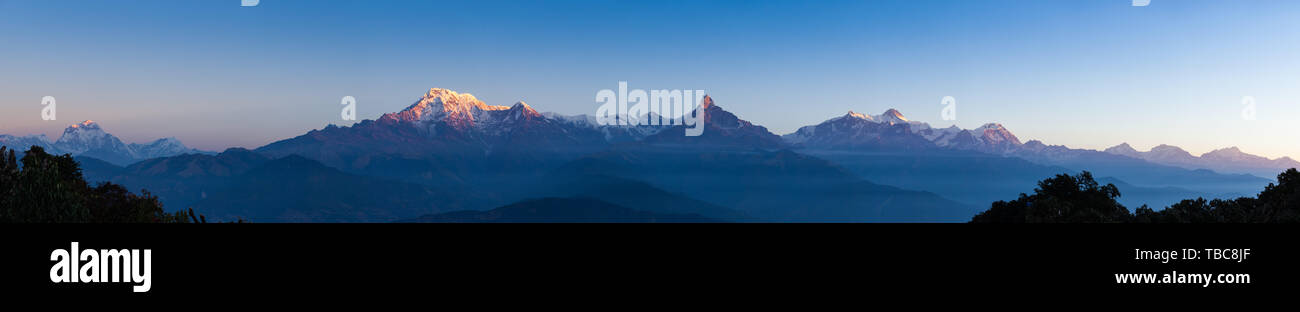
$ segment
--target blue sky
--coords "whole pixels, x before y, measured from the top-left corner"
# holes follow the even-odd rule
[[[1153,0],[1148,7],[1131,7],[1128,0],[950,1],[320,1],[262,0],[258,7],[240,7],[238,0],[170,1],[0,1],[0,134],[47,133],[55,138],[66,125],[92,118],[130,143],[171,135],[199,148],[256,147],[330,124],[347,124],[338,118],[340,97],[356,96],[362,120],[403,109],[431,86],[469,92],[490,104],[507,105],[523,99],[539,110],[570,114],[595,113],[595,93],[627,80],[633,89],[705,89],[721,106],[780,134],[854,110],[874,114],[896,107],[911,119],[970,128],[999,121],[1023,139],[1086,148],[1103,148],[1127,141],[1142,151],[1160,143],[1181,146],[1196,154],[1231,145],[1269,157],[1300,155],[1300,1]],[[40,120],[40,98],[47,95],[58,98],[59,121]],[[958,120],[940,120],[940,99],[948,95],[958,99]],[[1257,98],[1256,120],[1241,119],[1243,95]]]

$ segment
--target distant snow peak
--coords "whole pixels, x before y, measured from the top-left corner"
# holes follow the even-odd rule
[[[909,121],[903,114],[894,108],[891,108],[886,111],[877,117],[881,122],[885,122],[893,124],[897,123],[902,124],[908,123]]]
[[[74,124],[69,127],[69,128],[74,129],[78,129],[82,128],[89,129],[99,129],[99,126],[95,121],[91,120],[86,120],[79,124]]]
[[[181,141],[173,137],[162,138],[145,144],[134,143],[129,145],[124,143],[117,137],[104,131],[98,123],[92,120],[87,120],[80,123],[69,125],[57,140],[51,141],[44,135],[34,135],[22,137],[15,137],[7,135],[0,135],[0,144],[18,150],[26,151],[32,145],[44,147],[49,154],[70,154],[77,156],[97,158],[114,164],[124,166],[141,160],[162,157],[167,157],[190,153],[206,153],[185,146]]]
[[[1006,144],[1019,146],[1017,145],[1023,145],[1018,138],[1008,130],[1001,123],[988,123],[978,128],[977,128],[972,131],[976,138],[986,144],[993,145],[1002,145]]]
[[[1163,144],[1162,144],[1152,148],[1149,152],[1152,156],[1156,158],[1169,160],[1171,158],[1191,158],[1195,157],[1188,152],[1179,147]]]
[[[1214,154],[1231,155],[1235,155],[1246,154],[1237,147],[1233,146],[1226,148],[1218,149],[1205,154]]]
[[[517,111],[521,114],[525,114],[530,116],[539,117],[542,115],[539,113],[525,102],[523,101],[519,101],[512,105],[509,110],[513,111]]]
[[[1135,158],[1141,158],[1141,152],[1138,151],[1126,142],[1106,149],[1103,152]]]
[[[81,123],[70,125],[65,130],[58,140],[53,143],[63,151],[74,154],[79,154],[95,148],[124,149],[124,145],[115,137],[105,132],[98,124],[91,120],[87,120]]]
[[[60,152],[53,147],[53,142],[45,134],[40,134],[38,135],[17,136],[7,135],[0,135],[0,146],[5,146],[15,151],[20,152],[25,151],[32,146],[40,146],[50,153],[57,154]]]
[[[543,115],[539,113],[523,101],[519,101],[510,107],[507,111],[506,117],[505,115],[503,120],[519,120],[537,118],[543,117]]]
[[[1154,163],[1193,169],[1209,169],[1221,172],[1254,174],[1263,177],[1271,176],[1279,170],[1290,168],[1300,167],[1300,163],[1286,157],[1281,157],[1274,159],[1246,153],[1236,146],[1218,149],[1195,156],[1180,147],[1164,144],[1159,145],[1145,152],[1134,149],[1126,143],[1103,150],[1104,152],[1143,160]]]
[[[1268,158],[1260,156],[1245,153],[1237,147],[1233,146],[1233,147],[1224,148],[1205,153],[1199,157],[1205,160],[1225,162],[1247,162],[1255,164],[1263,164],[1270,161]]]
[[[705,127],[705,121],[714,121],[713,115],[727,113],[715,105],[711,97],[703,90],[679,89],[629,89],[627,81],[619,81],[617,91],[610,89],[598,90],[595,95],[596,102],[601,104],[596,108],[595,115],[598,125],[607,126],[638,126],[643,119],[641,117],[653,114],[669,113],[673,115],[668,117],[677,118],[676,114],[682,114],[681,120],[686,127],[684,136],[700,136]],[[652,121],[650,125],[657,125]]]
[[[783,136],[788,143],[827,147],[862,146],[878,146],[890,144],[903,148],[922,149],[930,146],[998,152],[1004,151],[1022,145],[1019,139],[1002,125],[997,123],[989,123],[975,129],[964,130],[954,125],[944,128],[933,128],[928,123],[909,120],[897,109],[891,108],[880,114],[871,116],[850,111],[846,114],[823,122],[817,125],[801,127],[796,132]]]
[[[64,134],[73,133],[103,133],[101,128],[98,123],[97,123],[92,120],[87,120],[80,123],[71,125],[65,128]]]
[[[578,115],[565,115],[553,112],[545,112],[541,115],[545,118],[567,123],[588,127],[596,127],[597,125],[594,116],[582,114]]]
[[[148,159],[173,156],[177,155],[195,153],[201,153],[201,152],[187,147],[174,137],[162,138],[146,144],[132,143],[127,146],[133,153],[135,158],[140,159]]]
[[[868,115],[854,112],[855,111],[850,110],[845,116],[845,117],[849,117],[861,119],[870,121],[874,121],[872,117]]]

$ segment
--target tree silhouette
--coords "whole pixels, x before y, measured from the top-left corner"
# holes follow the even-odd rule
[[[1258,195],[1258,204],[1261,208],[1260,216],[1264,222],[1300,222],[1300,172],[1293,168],[1278,175],[1279,183],[1275,185],[1271,183]]]
[[[1010,202],[1000,201],[993,203],[990,209],[973,217],[971,223],[1086,223],[1109,222],[1158,223],[1289,223],[1300,222],[1300,172],[1293,168],[1278,175],[1278,184],[1271,183],[1255,198],[1248,197],[1207,200],[1203,198],[1187,199],[1159,211],[1154,210],[1144,205],[1131,214],[1114,199],[1121,195],[1114,185],[1099,186],[1088,171],[1075,176],[1062,174],[1040,182],[1034,195],[1021,194],[1020,198]]]
[[[122,186],[106,182],[92,187],[85,181],[78,163],[68,154],[56,156],[48,154],[40,146],[32,146],[21,159],[21,167],[15,156],[15,151],[0,146],[0,223],[186,223],[192,220],[191,211],[183,211],[167,214],[157,198],[146,191],[137,196]]]
[[[1000,201],[993,203],[990,209],[977,215],[972,219],[972,223],[1105,223],[1128,222],[1132,218],[1127,209],[1115,200],[1120,194],[1118,188],[1112,184],[1100,185],[1093,178],[1090,172],[1086,171],[1078,175],[1059,174],[1054,177],[1039,182],[1033,195],[1021,194],[1019,198],[1010,202]]]

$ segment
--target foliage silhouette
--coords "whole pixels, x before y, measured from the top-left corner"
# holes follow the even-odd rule
[[[32,146],[18,162],[14,151],[0,146],[0,223],[188,223],[195,219],[191,210],[166,213],[157,197],[144,190],[138,195],[117,184],[107,182],[92,186],[85,181],[78,163],[69,155],[50,155],[38,146]]]
[[[975,223],[1109,223],[1126,222],[1132,219],[1126,207],[1114,200],[1120,196],[1119,189],[1112,184],[1099,185],[1093,178],[1090,172],[1086,171],[1078,175],[1059,174],[1054,177],[1039,182],[1033,195],[1021,194],[1019,198],[1010,202],[1000,201],[993,203],[990,209],[977,215],[971,220]]]
[[[1033,195],[1021,194],[1019,198],[1010,202],[1000,201],[993,203],[990,209],[974,216],[970,222],[975,223],[1291,223],[1300,222],[1300,173],[1294,167],[1278,175],[1278,182],[1269,184],[1256,198],[1242,197],[1235,199],[1187,199],[1159,211],[1154,210],[1144,205],[1131,213],[1116,201],[1121,192],[1113,185],[1099,186],[1088,171],[1074,176],[1061,174],[1040,182]]]

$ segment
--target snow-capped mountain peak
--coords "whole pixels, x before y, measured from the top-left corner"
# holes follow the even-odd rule
[[[75,129],[79,129],[96,130],[100,129],[98,124],[92,120],[86,120],[81,123],[72,125],[68,128]]]
[[[532,117],[542,117],[542,115],[526,103],[523,101],[519,101],[510,107],[509,111],[511,111],[510,118]]]
[[[850,110],[844,117],[849,118],[847,117],[862,119],[870,121],[874,121],[874,120],[871,116],[864,114],[854,112],[854,111]]]
[[[553,112],[545,112],[540,114],[546,118],[567,123],[592,127],[597,126],[596,118],[593,116],[584,114],[576,115],[565,115]]]
[[[1231,147],[1218,149],[1202,154],[1201,157],[1211,156],[1214,157],[1220,157],[1235,158],[1240,157],[1246,155],[1250,155],[1243,152],[1236,146]]]
[[[488,105],[468,93],[460,93],[450,90],[439,88],[432,88],[412,105],[400,112],[388,115],[398,120],[408,122],[431,121],[444,121],[457,126],[471,125],[487,111],[498,111],[510,109],[510,107]]]
[[[125,145],[116,137],[107,133],[95,122],[91,120],[87,120],[81,123],[71,125],[65,129],[63,133],[55,143],[64,152],[75,154],[79,154],[97,148],[120,149],[125,149]]]
[[[541,118],[544,116],[539,113],[523,101],[519,101],[505,110],[499,111],[486,111],[475,119],[485,125],[490,123],[509,122],[523,121]]]
[[[1162,144],[1152,148],[1146,155],[1145,159],[1152,162],[1184,166],[1191,166],[1197,163],[1198,159],[1188,152],[1176,146]]]
[[[115,164],[124,166],[138,161],[152,158],[167,157],[190,153],[208,153],[187,147],[176,138],[170,137],[156,140],[146,144],[124,144],[120,139],[104,130],[97,122],[89,120],[80,123],[69,125],[57,141],[51,141],[44,135],[36,135],[21,137],[16,137],[8,135],[0,135],[0,144],[19,151],[24,151],[34,145],[44,147],[47,153],[56,154],[70,154],[74,156],[95,158]]]
[[[37,135],[30,135],[24,136],[0,135],[0,146],[4,146],[17,152],[25,151],[32,146],[39,146],[43,148],[48,152],[53,153],[58,153],[57,149],[53,147],[53,142],[45,134],[41,134]]]
[[[128,145],[128,147],[133,153],[135,158],[142,160],[186,154],[203,154],[204,152],[193,149],[186,146],[179,140],[173,137],[162,138],[146,144],[134,143]]]
[[[880,115],[875,116],[874,119],[878,120],[882,123],[895,124],[906,124],[910,121],[902,115],[898,110],[891,108],[886,111]]]
[[[73,124],[65,128],[64,135],[67,135],[71,133],[97,134],[104,134],[103,129],[99,125],[99,124],[92,120],[87,120],[77,124]]]
[[[1205,153],[1200,156],[1203,160],[1222,162],[1246,162],[1258,164],[1266,163],[1270,161],[1268,158],[1260,156],[1245,153],[1237,147],[1233,146],[1233,147],[1224,148]]]
[[[1019,139],[1002,125],[998,123],[988,123],[980,127],[972,130],[972,132],[978,140],[990,145],[1001,145],[1003,144],[1018,145],[1022,144]]]
[[[932,128],[928,123],[909,120],[899,110],[891,108],[879,115],[870,116],[850,111],[845,115],[833,118],[816,125],[801,127],[795,132],[782,137],[789,143],[824,148],[864,147],[877,148],[892,145],[896,148],[921,149],[936,147],[999,152],[1022,145],[1019,139],[999,123],[989,123],[975,129],[964,130],[954,125],[943,128]]]
[[[1162,144],[1152,148],[1149,152],[1158,155],[1168,156],[1187,157],[1193,156],[1188,152],[1179,147],[1165,144]]]
[[[1146,152],[1138,151],[1127,144],[1121,144],[1103,151],[1107,153],[1125,156],[1145,160],[1152,163],[1181,167],[1191,169],[1210,169],[1222,172],[1243,173],[1254,174],[1263,177],[1271,176],[1281,169],[1300,167],[1300,163],[1286,157],[1274,159],[1247,153],[1236,147],[1222,148],[1202,154],[1198,157],[1177,146],[1162,144],[1157,146]]]
[[[1103,152],[1135,158],[1142,159],[1141,153],[1134,148],[1126,142],[1106,149]]]

